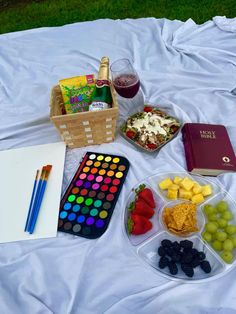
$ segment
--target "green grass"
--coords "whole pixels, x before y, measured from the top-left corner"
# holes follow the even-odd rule
[[[120,19],[129,18],[151,17],[160,18],[176,19],[184,21],[191,17],[196,23],[200,24],[208,20],[217,15],[224,15],[231,18],[236,16],[236,9],[235,0],[223,0],[219,1],[213,0],[125,0],[54,0],[4,0],[0,0],[0,33],[4,33],[47,26],[56,26],[83,21],[89,21],[102,18]]]

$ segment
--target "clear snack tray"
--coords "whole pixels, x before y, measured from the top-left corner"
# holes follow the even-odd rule
[[[211,245],[203,239],[202,234],[207,218],[203,211],[204,205],[209,204],[215,206],[219,201],[223,200],[228,203],[230,211],[236,216],[236,204],[228,192],[212,180],[198,175],[192,175],[186,172],[177,172],[173,173],[163,172],[151,176],[134,186],[128,197],[126,205],[123,214],[123,229],[125,236],[130,244],[132,251],[150,268],[155,272],[173,280],[178,280],[186,282],[202,282],[218,278],[232,269],[236,264],[236,248],[234,248],[233,253],[234,258],[232,263],[228,264],[221,258],[219,253],[211,247]],[[168,177],[172,179],[176,176],[185,177],[186,176],[202,185],[211,184],[213,194],[205,198],[203,202],[197,205],[197,219],[198,231],[187,236],[181,236],[171,233],[166,227],[162,221],[162,215],[163,209],[167,206],[173,206],[173,204],[180,202],[186,202],[186,200],[169,200],[164,192],[160,189],[158,184],[164,179]],[[160,269],[158,264],[160,257],[158,254],[158,249],[163,239],[167,239],[179,242],[186,239],[192,241],[194,248],[205,253],[206,257],[211,266],[211,273],[206,273],[199,267],[194,268],[194,277],[187,277],[179,266],[176,276],[169,273],[168,268]],[[128,208],[130,204],[135,198],[135,190],[140,184],[144,184],[152,190],[156,206],[154,210],[155,212],[151,220],[153,227],[147,233],[140,235],[133,235],[128,233],[128,221],[129,213]],[[235,217],[230,222],[230,224],[236,224]]]

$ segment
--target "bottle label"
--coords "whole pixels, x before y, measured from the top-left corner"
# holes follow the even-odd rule
[[[105,86],[108,86],[109,88],[110,84],[108,80],[99,80],[99,78],[96,82],[96,87],[101,88]]]
[[[98,101],[94,101],[94,103],[93,101],[89,107],[89,111],[95,111],[107,109],[109,108],[109,105],[105,102]]]

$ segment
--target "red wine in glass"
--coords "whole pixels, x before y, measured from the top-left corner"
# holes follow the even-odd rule
[[[128,59],[120,59],[112,63],[111,68],[110,66],[112,76],[113,84],[115,89],[119,95],[125,98],[132,98],[138,93],[140,85],[140,81],[137,73]]]
[[[140,85],[140,81],[138,77],[134,74],[121,74],[114,79],[113,83],[116,90],[119,95],[125,98],[133,98],[138,92]]]

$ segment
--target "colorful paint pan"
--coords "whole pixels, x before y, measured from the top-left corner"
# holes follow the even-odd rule
[[[60,231],[92,239],[100,237],[106,230],[108,226],[119,195],[129,169],[129,162],[125,157],[91,152],[87,152],[83,158],[80,165],[75,174],[70,184],[61,201],[59,216],[58,229]]]

